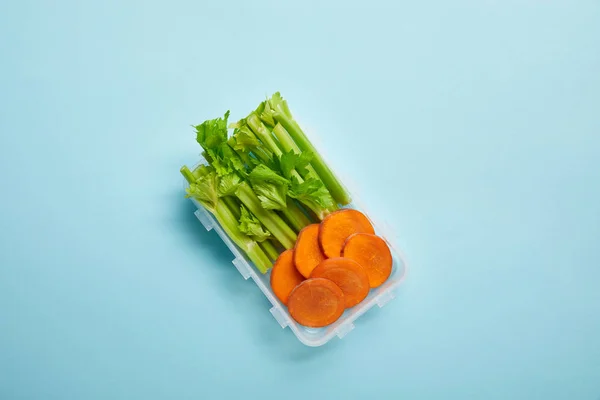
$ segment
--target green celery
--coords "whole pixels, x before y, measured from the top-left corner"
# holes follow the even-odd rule
[[[250,237],[258,242],[262,242],[271,237],[271,233],[265,230],[260,222],[244,205],[240,205],[240,214],[238,227],[242,232],[246,234]]]
[[[251,113],[246,119],[247,124],[250,128],[256,135],[268,148],[271,151],[277,156],[281,156],[282,152],[281,150],[275,141],[271,133],[265,125],[255,113]]]
[[[277,123],[272,131],[279,142],[282,146],[285,152],[289,152],[291,151],[295,154],[301,154],[302,152],[290,136],[288,132],[283,127],[280,123]],[[320,180],[320,178],[315,170],[311,164],[306,166],[306,171],[299,171],[300,175],[305,179],[311,176]]]
[[[285,218],[292,226],[298,232],[305,227],[312,223],[310,220],[294,202],[292,198],[288,197],[286,200],[286,206],[281,211]]]
[[[273,95],[269,101],[273,116],[286,130],[297,145],[301,151],[309,151],[314,154],[314,158],[311,163],[317,173],[337,203],[344,205],[349,204],[351,201],[349,194],[320,155],[297,123],[293,118],[286,101],[282,99],[278,92]]]
[[[297,236],[295,232],[274,212],[263,208],[260,201],[252,189],[246,182],[242,182],[239,186],[236,193],[237,196],[240,200],[258,219],[285,248],[289,249],[293,247]]]
[[[229,207],[226,201],[221,201],[218,195],[218,184],[219,178],[214,171],[205,174],[198,178],[185,166],[181,168],[181,172],[190,185],[188,189],[187,197],[193,197],[205,207],[215,218],[228,236],[248,257],[262,274],[266,273],[272,264],[268,256],[258,243],[240,231],[238,227],[238,222],[233,212]]]
[[[275,247],[272,241],[270,240],[266,240],[264,241],[259,243],[259,244],[268,257],[273,261],[277,259],[280,253],[279,252]]]

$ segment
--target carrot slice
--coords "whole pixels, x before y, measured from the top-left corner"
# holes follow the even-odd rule
[[[326,259],[312,271],[311,278],[323,278],[328,279],[335,283],[341,289],[344,294],[344,298],[345,308],[349,308],[355,306],[367,297],[370,289],[369,279],[367,274],[363,267],[355,261],[344,257]]]
[[[319,234],[319,240],[322,251],[329,258],[340,257],[342,249],[347,238],[351,235],[357,233],[364,233],[375,234],[374,229],[368,218],[362,213],[356,210],[350,209],[344,209],[332,213],[325,217],[321,223]]]
[[[302,229],[299,233],[294,250],[294,262],[297,269],[305,278],[309,278],[312,271],[316,266],[326,258],[322,252],[318,241],[319,229],[320,229],[319,224],[311,224]]]
[[[374,288],[379,286],[385,282],[391,273],[393,262],[391,252],[385,241],[381,238],[375,235],[361,233],[357,233],[348,238],[343,248],[343,256],[358,262],[365,270],[369,278],[370,287]]]
[[[309,327],[324,327],[336,321],[343,314],[344,308],[344,295],[341,289],[334,283],[328,279],[318,278],[312,278],[304,281],[295,288],[290,295],[288,301],[288,310],[293,319],[302,325]]]
[[[293,250],[289,249],[281,253],[277,259],[271,271],[270,281],[271,287],[275,295],[283,304],[287,304],[288,299],[290,294],[297,285],[304,281],[304,277],[298,272],[293,262]]]

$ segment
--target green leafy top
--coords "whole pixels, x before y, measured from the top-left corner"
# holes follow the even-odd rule
[[[186,198],[192,197],[198,201],[208,210],[213,213],[215,213],[217,205],[219,201],[218,188],[220,179],[215,171],[211,171],[197,178],[195,182],[190,184],[186,191]]]
[[[253,156],[248,160],[259,160],[262,162],[267,162],[273,158],[272,152],[259,140],[246,123],[245,118],[236,123],[229,125],[235,127],[234,132],[228,143],[235,149],[235,150],[248,155],[252,152]]]
[[[288,180],[278,174],[264,164],[260,164],[254,168],[248,177],[254,191],[261,202],[262,207],[266,209],[275,209],[280,210],[286,208],[286,196],[288,189]]]
[[[273,117],[273,111],[271,107],[271,103],[268,100],[261,103],[255,112],[259,117],[263,123],[270,127],[275,127],[276,123]]]
[[[283,153],[279,159],[279,166],[281,170],[282,174],[285,178],[289,179],[291,178],[291,174],[294,169],[299,173],[304,176],[307,172],[306,168],[309,164],[313,157],[313,153],[307,151],[297,154],[292,150],[288,151],[290,152]]]
[[[203,154],[214,168],[219,176],[223,176],[231,173],[235,171],[242,171],[245,165],[228,143],[227,122],[230,113],[228,110],[223,117],[205,121],[202,124],[195,126],[196,132],[196,140],[204,150]]]
[[[230,112],[229,110],[225,113],[223,118],[218,118],[204,121],[202,124],[195,126],[196,132],[196,141],[206,150],[211,149],[215,149],[227,141],[227,122]]]
[[[232,173],[221,177],[218,187],[218,195],[222,197],[223,196],[230,196],[234,195],[238,187],[242,180],[240,176],[236,173]]]
[[[278,113],[282,113],[291,120],[293,120],[291,113],[287,104],[287,101],[283,99],[279,92],[275,92],[267,102],[269,105],[270,110],[269,114],[272,116]],[[265,108],[266,110],[266,105]]]
[[[240,208],[241,213],[238,227],[240,231],[246,234],[255,240],[261,242],[265,240],[271,236],[270,232],[264,229],[262,225],[258,219],[242,204]]]
[[[240,158],[227,142],[220,144],[216,150],[207,150],[213,160],[212,165],[220,176],[227,175],[235,171],[244,172],[245,170],[244,162]]]
[[[240,127],[235,129],[231,139],[232,146],[235,150],[239,150],[245,152],[252,151],[253,148],[260,146],[260,142],[247,126],[248,125],[244,125]]]
[[[316,213],[319,218],[321,219],[327,214],[329,209],[333,208],[335,204],[333,199],[322,182],[322,181],[312,178],[310,178],[301,183],[294,177],[292,177],[288,195],[304,204]]]
[[[249,173],[249,178],[251,182],[256,181],[262,181],[267,183],[280,184],[287,184],[288,180],[283,177],[279,175],[274,171],[265,165],[261,164],[254,168],[250,174]]]

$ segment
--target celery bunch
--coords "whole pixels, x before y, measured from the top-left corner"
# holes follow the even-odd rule
[[[266,273],[282,249],[292,248],[300,230],[350,202],[350,196],[317,152],[293,117],[286,101],[276,92],[272,97],[263,102],[245,118],[228,125],[229,110],[223,117],[205,121],[195,127],[197,141],[203,149],[202,153],[208,164],[199,166],[192,172],[186,165],[180,169],[189,184],[186,197],[192,197],[212,213],[228,235],[262,273]],[[233,128],[231,136],[227,128]]]

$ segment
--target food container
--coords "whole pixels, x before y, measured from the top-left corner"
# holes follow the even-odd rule
[[[380,286],[371,290],[368,296],[361,303],[345,311],[341,317],[334,323],[322,328],[310,328],[299,324],[291,317],[286,306],[279,301],[271,289],[270,280],[270,269],[266,274],[262,274],[227,235],[212,214],[205,209],[199,202],[192,198],[190,199],[198,209],[193,213],[208,231],[213,230],[218,234],[233,254],[232,262],[245,280],[251,278],[267,298],[272,305],[270,312],[282,328],[289,327],[299,341],[305,345],[315,347],[324,345],[336,336],[341,339],[354,329],[354,321],[376,305],[382,307],[395,297],[395,293],[405,277],[407,266],[405,259],[393,241],[393,236],[387,224],[376,220],[372,214],[361,205],[357,195],[349,190],[353,202],[342,208],[352,208],[361,211],[369,218],[375,230],[375,234],[383,238],[389,246],[393,259],[392,271],[388,279]],[[348,188],[348,183],[343,176],[338,175],[342,183]],[[207,163],[201,159],[194,167]],[[323,152],[318,148],[319,153],[323,158]],[[189,184],[184,180],[185,188]],[[314,146],[315,142],[311,137]]]

